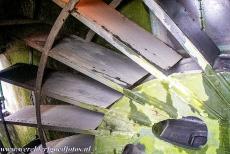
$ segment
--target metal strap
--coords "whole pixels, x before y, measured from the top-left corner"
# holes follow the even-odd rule
[[[43,134],[41,118],[40,106],[41,102],[41,92],[42,82],[44,74],[44,72],[48,57],[48,54],[53,45],[54,42],[58,34],[66,20],[74,8],[76,4],[79,0],[70,0],[68,4],[63,8],[60,14],[56,20],[52,28],[46,41],[40,61],[37,73],[36,85],[35,90],[35,94],[36,104],[35,102],[36,112],[37,124],[39,137],[41,141],[43,149],[44,148],[46,147],[45,140]]]

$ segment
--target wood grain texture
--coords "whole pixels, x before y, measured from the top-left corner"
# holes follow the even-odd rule
[[[49,79],[47,79],[43,86],[43,94],[75,105],[78,105],[79,102],[93,105],[103,107],[105,108],[109,106],[119,99],[119,98],[123,95],[111,89],[105,86],[100,83],[89,78],[78,74],[74,74],[61,72],[55,72],[50,75]]]
[[[55,72],[50,70],[46,70],[42,92],[43,95],[47,95],[55,98],[78,106],[80,102],[81,103],[89,104],[105,108],[109,106],[119,99],[122,95],[114,90],[86,76],[79,74],[74,74],[67,72]],[[26,64],[18,63],[0,72],[0,80],[31,90],[35,90],[35,83],[37,68],[37,66]]]
[[[123,55],[115,52],[111,50],[96,44],[92,42],[88,42],[74,35],[72,35],[59,40],[57,43],[51,50],[49,53],[49,56],[86,75],[114,89],[114,83],[121,87],[128,88],[132,87],[136,83],[143,78],[149,73],[136,64],[131,60]],[[42,51],[47,35],[43,34],[31,35],[24,39],[28,45],[40,51]]]
[[[41,114],[42,126],[47,127],[58,127],[67,129],[71,129],[88,130],[97,128],[100,124],[103,118],[103,114],[98,113],[89,111],[75,106],[67,105],[41,105]],[[10,124],[22,125],[26,126],[37,127],[35,108],[34,106],[26,106],[26,107],[11,115],[5,118],[6,122]]]
[[[86,36],[85,40],[89,42],[92,40],[96,33],[92,30],[89,30]],[[123,0],[114,0],[110,2],[112,3],[108,4],[114,8],[118,7],[119,5],[122,1]]]
[[[76,11],[73,15],[82,22],[117,48],[125,54],[135,61],[134,56],[138,55],[140,59],[144,62],[141,58],[143,58],[147,60],[151,63],[159,66],[164,69],[168,69],[178,62],[182,58],[177,53],[162,42],[153,36],[153,35],[129,20],[113,8],[110,6],[99,0],[94,0],[84,1],[84,0],[79,2],[77,6]],[[65,1],[58,0],[54,0],[54,2],[63,7],[65,5]]]
[[[147,72],[128,58],[122,55],[91,42],[87,42],[80,38],[76,36],[71,36],[64,39],[57,44],[50,52],[50,56],[55,59],[62,62],[67,65],[87,75],[96,79],[99,78],[104,78],[104,80],[109,80],[123,87],[127,88],[131,86],[148,74]]]

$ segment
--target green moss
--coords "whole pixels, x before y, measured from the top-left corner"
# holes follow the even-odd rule
[[[139,25],[140,26],[146,30],[150,32],[151,32],[151,27],[149,14],[148,10],[143,3],[142,0],[129,0],[131,1],[126,1],[119,9],[121,12],[123,14],[128,18]]]
[[[29,63],[29,48],[25,46],[25,44],[21,41],[16,41],[9,44],[9,48],[8,48],[6,53],[5,53],[11,63],[11,64],[22,63]]]
[[[194,92],[194,93],[202,102],[211,106],[219,113],[226,116],[227,121],[219,121],[219,120],[209,116],[207,110],[201,106],[195,106],[198,104],[193,104],[189,105],[180,100],[175,93],[170,92],[170,88],[165,85],[159,80],[153,80],[135,88],[135,91],[140,92],[160,100],[164,102],[170,101],[170,105],[175,108],[179,118],[183,116],[195,116],[200,118],[207,124],[208,130],[208,141],[206,145],[200,149],[191,149],[180,147],[164,141],[160,139],[153,135],[152,131],[152,127],[146,127],[144,123],[140,123],[136,122],[131,119],[126,119],[126,125],[132,125],[134,129],[125,130],[126,136],[129,140],[130,143],[137,143],[144,144],[146,154],[151,154],[155,153],[164,154],[172,153],[177,154],[191,154],[195,153],[200,154],[210,153],[214,154],[218,154],[227,153],[227,151],[230,151],[229,141],[230,137],[229,135],[230,131],[229,118],[229,108],[223,104],[222,105],[220,99],[215,94],[215,93],[204,80],[203,75],[199,73],[195,73],[187,74],[185,73],[183,74],[174,75],[173,78],[175,78],[184,84],[190,89]],[[145,118],[142,118],[143,114],[138,114],[134,115],[144,119],[148,118],[153,124],[169,118],[174,118],[165,112],[164,112],[167,108],[160,110],[151,106],[144,106],[136,104],[135,107],[130,106],[130,102],[129,99],[124,97],[111,107],[111,112],[119,112],[122,116],[115,116],[111,116],[111,113],[104,118],[103,126],[105,122],[107,126],[98,128],[101,129],[110,128],[109,124],[110,125],[117,124],[111,128],[115,132],[121,129],[117,126],[126,127],[120,123],[116,122],[122,119],[119,119],[123,116],[135,114],[137,110],[145,114]],[[121,147],[119,143],[123,140],[121,139],[114,140],[112,136],[109,142],[109,135],[107,135],[107,139],[106,143],[101,140],[97,140],[97,153],[108,149],[105,147],[113,147],[117,146],[118,152]],[[198,112],[193,112],[193,106],[200,108],[206,112],[206,115],[202,115]],[[229,82],[229,73],[225,73],[224,75]],[[138,137],[133,137],[128,133],[131,133]],[[169,97],[168,93],[170,93],[170,99],[167,97]],[[106,146],[101,146],[101,144],[105,144]],[[110,135],[113,136],[115,134],[113,133]],[[111,122],[106,123],[107,120]],[[101,136],[96,138],[101,138]]]
[[[100,154],[117,154],[122,153],[123,150],[125,145],[131,142],[129,137],[124,136],[120,135],[115,135],[117,136],[102,136],[96,137],[95,144],[95,152],[93,153]]]
[[[36,130],[37,129],[28,127],[22,126],[14,126],[15,130],[16,137],[12,140],[15,140],[13,141],[17,143],[17,147],[22,147],[27,144],[34,139],[35,139],[35,137],[37,133],[36,134]]]

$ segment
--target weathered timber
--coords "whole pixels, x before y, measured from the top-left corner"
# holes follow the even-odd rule
[[[210,1],[206,0],[200,1],[201,5],[199,8],[197,7],[198,1],[188,0],[185,1],[183,0],[176,1],[183,5],[186,9],[189,14],[196,20],[200,20],[200,22],[203,22],[204,30],[215,43],[219,48],[222,52],[226,52],[230,51],[230,45],[229,47],[230,37],[230,13],[229,11],[230,1],[226,0],[214,0]]]
[[[100,124],[103,118],[103,114],[90,111],[75,106],[69,105],[41,105],[41,123],[42,127],[49,129],[64,131],[73,130],[71,131],[77,132],[79,129],[79,134],[81,131],[93,130],[97,128]],[[33,127],[37,127],[38,125],[36,121],[35,107],[33,106],[27,106],[22,109],[5,118],[6,122],[6,123],[11,124],[27,126]]]
[[[129,20],[124,16],[120,14],[120,13],[110,6],[99,0],[95,1],[96,0],[86,1],[80,1],[77,6],[75,11],[71,14],[82,22],[117,48],[122,52],[133,60],[141,66],[148,70],[151,66],[150,63],[158,66],[164,69],[168,69],[177,63],[181,58],[181,56],[177,54],[174,50],[153,36],[153,35]],[[64,7],[66,1],[58,0],[54,0],[59,6]]]
[[[50,75],[48,79],[44,83],[42,92],[46,95],[75,105],[78,105],[79,102],[101,107],[106,108],[108,107],[120,98],[122,95],[114,90],[108,87],[107,87],[100,83],[85,76],[83,76],[79,74],[75,74],[60,72],[55,72]]]
[[[141,45],[145,45],[151,48],[152,52],[157,46],[156,54],[154,52],[154,58],[158,57],[157,61],[164,65],[165,64],[171,63],[172,65],[167,67],[166,65],[163,68],[167,69],[171,67],[180,60],[180,56],[175,59],[173,55],[177,54],[170,48],[147,32],[142,29],[117,12],[116,10],[99,0],[91,0],[87,1],[80,1],[76,7],[76,10],[71,14],[89,27],[103,37],[126,55],[137,63],[153,75],[162,80],[169,83],[173,87],[173,91],[180,94],[180,98],[185,102],[189,104],[203,104],[191,91],[181,84],[171,78],[166,76],[161,70],[155,66],[147,59],[143,57],[143,54],[149,54],[148,49],[144,53],[139,51],[144,47]],[[131,99],[135,100],[141,104],[149,102],[156,103],[156,100],[147,100],[141,95],[126,89],[124,89],[124,94]],[[64,7],[66,2],[69,0],[54,0],[59,6]],[[214,110],[208,107],[208,108],[212,115],[218,118],[222,118]],[[159,62],[160,54],[165,61]],[[162,52],[157,52],[160,48]],[[166,55],[162,56],[166,51],[167,53]],[[154,45],[150,43],[155,41]],[[204,112],[200,110],[201,113]]]
[[[129,88],[149,74],[147,72],[131,60],[123,55],[101,46],[91,42],[88,42],[74,35],[72,35],[59,40],[58,43],[49,51],[49,56],[61,62],[74,69],[79,71],[112,88],[118,90],[122,88]],[[39,35],[33,35],[28,37],[24,39],[28,45],[40,51],[43,47],[45,39],[46,39],[46,35],[43,34]]]
[[[57,60],[62,62],[67,65],[89,76],[95,78],[105,78],[100,80],[107,82],[111,81],[123,87],[128,88],[134,84],[139,80],[148,74],[148,73],[139,66],[133,62],[128,58],[120,54],[100,46],[94,43],[87,42],[78,37],[74,36],[69,37],[64,39],[57,44],[50,52],[50,56]]]
[[[92,40],[96,33],[92,30],[89,30],[86,36],[85,40],[88,41],[88,42]],[[121,2],[123,0],[113,0],[109,5],[115,8],[118,7],[118,6]]]
[[[122,95],[114,90],[88,77],[83,75],[70,73],[66,72],[62,72],[46,71],[47,72],[44,76],[42,91],[42,95],[46,95],[66,102],[72,104],[79,106],[86,109],[100,112],[104,113],[106,111],[102,109],[108,107],[119,99]],[[26,64],[22,64],[18,63],[0,72],[0,80],[22,87],[26,88],[30,90],[35,90],[35,83],[37,68],[37,66]]]

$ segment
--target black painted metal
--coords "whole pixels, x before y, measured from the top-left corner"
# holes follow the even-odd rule
[[[34,90],[35,86],[35,81],[37,70],[37,66],[26,64],[20,63],[18,63],[5,69],[0,72],[0,80],[11,83],[18,86],[31,90]]]
[[[192,42],[199,50],[208,62],[212,65],[213,65],[215,60],[219,54],[220,52],[216,45],[214,43],[205,32],[201,30],[201,28],[199,24],[199,22],[197,22],[195,18],[192,18],[185,8],[184,8],[182,4],[181,4],[176,0],[161,0],[159,3],[162,7],[182,31]]]
[[[202,0],[202,5],[205,30],[205,31],[209,36],[216,44],[222,50],[226,51],[230,51],[230,1],[228,0]],[[197,1],[193,0],[178,0],[178,2],[182,4],[193,18],[198,19],[199,19],[199,10],[197,5]]]
[[[126,145],[122,153],[123,154],[145,154],[145,149],[144,145],[140,144],[130,144]]]
[[[208,131],[206,124],[200,119],[195,117],[185,117],[181,119],[170,119],[162,121],[158,123],[153,126],[153,133],[158,137],[166,141],[180,146],[194,148],[199,148],[206,144],[207,141]]]

